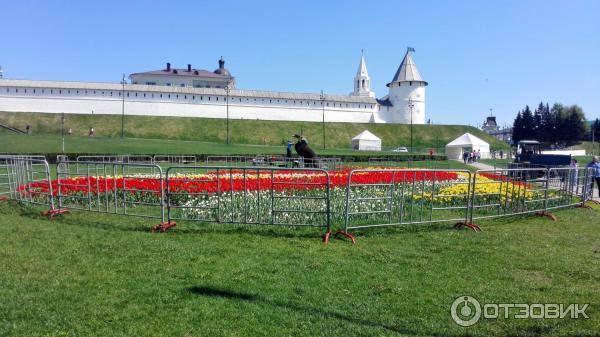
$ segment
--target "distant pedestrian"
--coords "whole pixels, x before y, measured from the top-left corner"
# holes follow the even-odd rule
[[[69,128],[68,131],[68,135],[71,136],[72,134],[72,128]]]
[[[28,123],[26,126],[26,134],[30,134],[31,132],[31,127]]]
[[[577,193],[578,181],[578,171],[579,167],[578,162],[577,160],[573,158],[570,165],[571,173],[571,180],[570,187],[571,185],[571,190],[575,190],[575,193]]]
[[[90,127],[89,131],[89,135],[87,136],[92,137],[94,136],[94,128],[92,127]]]
[[[469,153],[466,151],[464,151],[463,154],[463,158],[464,164],[467,164],[468,163]]]
[[[499,153],[500,159],[503,159],[503,152],[501,149]]]
[[[480,162],[481,157],[481,153],[479,149],[478,148],[476,156],[478,162],[479,160]]]
[[[289,139],[287,142],[286,151],[286,158],[291,158],[292,156],[292,143]]]
[[[597,156],[593,156],[592,160],[586,167],[587,169],[591,171],[590,174],[592,179],[590,195],[593,197],[594,183],[595,180],[597,187],[598,185],[599,193],[599,198],[600,196],[600,164]]]

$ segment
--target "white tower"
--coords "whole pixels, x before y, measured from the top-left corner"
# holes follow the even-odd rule
[[[361,50],[361,57],[357,73],[354,79],[354,91],[350,94],[353,96],[371,97],[375,97],[375,93],[370,90],[370,77],[369,77],[364,57],[364,51]]]
[[[409,47],[404,58],[393,79],[387,86],[389,87],[389,100],[393,106],[390,109],[389,120],[386,122],[407,124],[411,123],[411,112],[412,114],[412,124],[425,124],[425,87],[429,84],[423,80],[412,58],[412,53],[414,49]]]

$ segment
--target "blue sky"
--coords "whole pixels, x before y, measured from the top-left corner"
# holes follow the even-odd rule
[[[600,118],[600,1],[554,0],[526,1],[181,1],[16,1],[0,0],[0,63],[7,78],[119,82],[122,73],[161,69],[167,61],[178,67],[184,67],[189,63],[198,68],[213,70],[219,57],[223,55],[240,88],[284,91],[342,93],[350,93],[361,51],[364,47],[373,89],[379,98],[387,93],[386,83],[392,78],[408,46],[416,48],[414,58],[423,76],[430,84],[427,90],[427,115],[434,123],[479,125],[492,108],[500,123],[511,123],[517,111],[527,104],[536,105],[539,101],[581,105],[589,118]]]

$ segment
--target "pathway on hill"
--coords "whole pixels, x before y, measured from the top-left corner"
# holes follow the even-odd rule
[[[479,170],[493,170],[495,169],[494,166],[493,166],[479,162],[475,162],[467,164]],[[461,162],[463,161],[459,160],[457,161]]]

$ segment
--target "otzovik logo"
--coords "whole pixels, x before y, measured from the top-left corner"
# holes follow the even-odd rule
[[[451,315],[454,321],[458,324],[462,326],[467,327],[477,323],[481,316],[481,308],[480,304],[477,300],[470,296],[459,296],[453,303],[451,307]]]
[[[465,327],[471,326],[478,322],[481,317],[488,319],[508,318],[517,319],[559,319],[568,318],[575,319],[582,318],[587,319],[589,318],[585,311],[590,304],[578,304],[536,303],[529,304],[525,303],[486,303],[482,304],[473,297],[464,295],[455,299],[451,307],[451,315],[453,320],[459,325]]]

